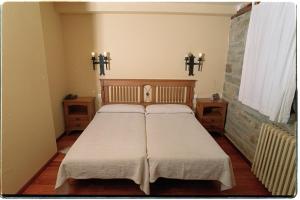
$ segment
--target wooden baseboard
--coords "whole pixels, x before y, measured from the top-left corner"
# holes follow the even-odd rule
[[[57,138],[56,137],[56,142],[60,140],[62,137],[66,135],[66,131],[64,132]]]
[[[34,179],[36,179],[42,172],[43,171],[44,171],[48,164],[54,160],[54,159],[58,154],[58,152],[56,152],[41,168],[34,174],[30,180],[26,182],[23,186],[17,193],[19,195],[21,195],[26,189],[29,185],[33,183]]]

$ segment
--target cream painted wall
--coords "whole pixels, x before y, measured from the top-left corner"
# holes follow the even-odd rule
[[[53,115],[53,119],[56,137],[57,138],[65,131],[64,122],[62,101],[67,92],[67,83],[66,79],[67,75],[64,64],[63,38],[62,31],[61,22],[59,14],[54,9],[53,3],[40,3],[40,7],[42,20],[43,32],[46,57],[49,86],[51,101],[51,106]]]
[[[3,194],[15,194],[56,152],[55,135],[54,130],[49,92],[43,37],[39,3],[5,3],[3,6],[2,37],[3,47],[2,62],[3,83],[2,88],[3,100],[2,104],[3,108],[2,147],[2,184]]]
[[[240,4],[236,2],[171,2],[125,2],[127,3],[119,2],[56,2],[55,5],[56,10],[60,13],[77,13],[75,14],[84,13],[108,12],[119,13],[158,13],[181,14],[197,14],[210,15],[231,16],[236,13],[236,6]]]
[[[213,16],[201,15],[137,13],[135,14],[111,14],[108,13],[104,14],[62,14],[62,20],[64,36],[66,63],[68,70],[68,86],[69,90],[80,95],[97,95],[97,90],[94,81],[99,82],[95,78],[99,72],[93,72],[90,57],[90,51],[107,51],[111,52],[111,69],[104,78],[136,78],[179,79],[197,79],[196,92],[199,97],[207,97],[216,92],[222,93],[224,78],[229,29],[230,22],[230,18],[225,16]],[[184,61],[184,56],[190,51],[196,54],[200,52],[206,53],[206,60],[204,64],[202,72],[195,71],[195,76],[191,78],[185,70]]]
[[[93,19],[93,15],[85,14],[81,15],[61,15],[62,22],[64,42],[64,46],[65,64],[68,76],[67,89],[69,93],[74,93],[81,96],[96,96],[98,92],[97,89],[97,75],[94,71],[93,72],[90,57],[91,49],[94,49],[94,31],[93,29],[95,25]]]

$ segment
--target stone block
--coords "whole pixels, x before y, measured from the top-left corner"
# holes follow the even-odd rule
[[[243,60],[244,55],[240,54],[232,54],[234,55],[229,55],[227,60],[227,64],[228,63],[232,64],[232,69],[239,70],[243,69],[242,68]],[[238,75],[240,75],[239,73]]]
[[[242,73],[242,64],[238,62],[234,63],[232,65],[232,73],[233,75],[241,77]]]
[[[231,99],[234,100],[238,98],[239,88],[236,86],[228,82],[226,82],[224,83],[223,92],[224,94]]]
[[[224,127],[232,127],[231,129],[235,130],[236,134],[237,134],[244,139],[245,139],[245,141],[249,140],[251,135],[251,129],[246,123],[239,119],[238,114],[232,114],[232,113],[227,116],[228,117],[226,126]]]
[[[232,72],[232,65],[230,64],[226,64],[226,72],[228,73]]]
[[[234,126],[230,126],[230,125],[225,128],[225,134],[229,139],[233,141],[233,142],[237,147],[249,161],[252,161],[254,156],[255,151],[255,147],[249,145],[246,139],[239,134],[239,130],[236,130]]]
[[[236,76],[227,74],[225,74],[225,81],[235,85],[238,87],[239,87],[240,83],[240,76]]]

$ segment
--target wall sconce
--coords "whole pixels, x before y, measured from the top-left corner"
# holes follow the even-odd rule
[[[188,69],[189,73],[188,76],[194,76],[194,72],[193,74],[194,69],[194,65],[198,65],[198,71],[202,71],[203,61],[204,63],[204,58],[205,54],[203,53],[199,53],[198,63],[194,61],[195,57],[192,53],[188,53],[187,57],[186,55],[185,58],[185,68],[186,72]]]
[[[100,66],[100,75],[105,75],[105,70],[103,69],[110,70],[110,62],[111,58],[110,57],[110,53],[108,52],[104,52],[103,55],[101,54],[98,55],[98,59],[96,59],[95,54],[96,56],[95,52],[92,52],[91,54],[92,56],[91,61],[92,59],[93,66],[93,70],[96,70],[96,66],[94,65],[99,64]],[[104,67],[105,65],[105,69]]]

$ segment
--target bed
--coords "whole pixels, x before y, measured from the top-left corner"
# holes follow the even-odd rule
[[[105,105],[96,113],[95,117],[72,146],[61,163],[58,173],[55,187],[58,188],[69,178],[78,179],[88,179],[92,178],[103,179],[130,179],[140,185],[140,189],[149,195],[149,177],[148,166],[146,156],[146,141],[145,128],[144,107],[139,105],[113,104],[115,105]]]
[[[229,158],[195,118],[190,109],[186,112],[181,111],[193,107],[195,80],[166,80],[144,79],[100,79],[101,97],[103,106],[69,151],[60,165],[57,177],[56,188],[61,187],[68,178],[81,179],[97,178],[104,179],[124,178],[133,180],[146,194],[150,194],[149,184],[159,177],[182,179],[205,180],[220,180],[222,190],[228,189],[234,186],[234,179]],[[169,110],[177,111],[172,113],[154,113],[148,110],[156,104],[165,104]],[[147,106],[147,113],[145,122],[145,110],[143,106]],[[179,113],[178,108],[180,104],[181,107]]]
[[[215,180],[221,183],[221,190],[226,190],[232,188],[235,184],[233,172],[229,156],[224,152],[201,124],[197,120],[194,115],[192,110],[187,105],[176,105],[151,105],[146,108],[146,122],[147,144],[147,149],[150,177],[150,181],[151,183],[155,182],[157,178],[161,177],[174,179],[193,180]]]

